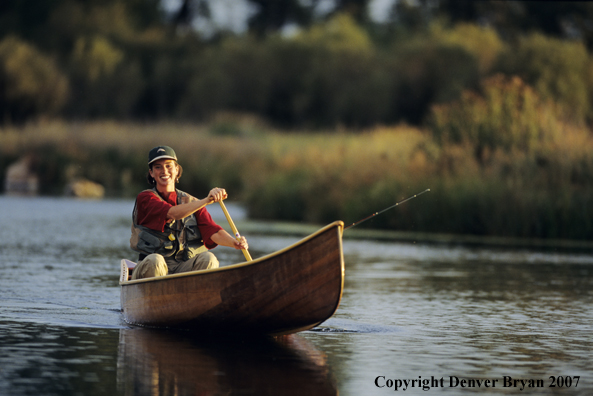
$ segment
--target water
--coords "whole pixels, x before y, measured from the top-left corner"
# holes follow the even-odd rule
[[[593,392],[593,253],[474,248],[344,239],[346,282],[341,305],[335,316],[318,328],[281,339],[228,337],[223,339],[198,338],[186,333],[132,328],[123,322],[120,309],[118,278],[120,258],[135,259],[128,246],[132,201],[82,201],[67,199],[0,197],[0,395],[193,395],[197,394],[286,395],[388,395],[395,391],[416,394],[446,393],[452,395],[469,393],[559,395],[584,395]],[[254,258],[284,247],[301,238],[289,236],[247,235]],[[241,252],[218,247],[215,251],[222,264],[242,261]],[[227,205],[235,221],[245,217],[239,206]],[[225,227],[224,215],[212,205],[213,216]]]

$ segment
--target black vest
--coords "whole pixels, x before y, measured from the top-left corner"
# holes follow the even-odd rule
[[[194,214],[180,220],[173,221],[165,225],[164,232],[157,231],[137,224],[137,201],[134,207],[132,219],[132,235],[130,239],[130,245],[132,249],[140,253],[140,260],[149,254],[158,253],[165,257],[166,261],[173,260],[177,262],[185,261],[193,257],[197,254],[206,251],[197,223],[196,215]],[[176,190],[177,194],[177,204],[187,203],[197,199],[180,190]],[[165,201],[160,195],[156,189],[146,190],[152,193],[161,200]]]

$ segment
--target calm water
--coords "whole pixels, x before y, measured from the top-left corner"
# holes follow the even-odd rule
[[[121,320],[118,282],[120,258],[135,258],[128,246],[132,201],[81,201],[64,199],[0,197],[0,395],[337,395],[389,395],[396,391],[408,394],[448,394],[487,393],[491,394],[584,395],[593,393],[593,254],[403,244],[345,239],[346,282],[342,303],[336,315],[317,329],[281,339],[195,339],[191,334],[132,328]],[[284,247],[301,238],[247,235],[254,258]],[[215,251],[224,265],[243,260],[240,252],[218,247]],[[236,221],[244,216],[239,207],[228,207]],[[226,227],[222,214],[213,207],[213,215]],[[559,386],[550,387],[553,376]]]

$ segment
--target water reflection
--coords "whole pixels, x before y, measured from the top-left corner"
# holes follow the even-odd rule
[[[337,395],[337,388],[329,369],[326,356],[302,336],[294,335],[275,338],[221,339],[195,340],[191,333],[141,329],[121,329],[120,334],[117,381],[119,393],[125,396],[218,394],[295,395]]]

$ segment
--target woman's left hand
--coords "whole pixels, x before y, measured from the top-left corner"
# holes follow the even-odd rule
[[[248,249],[248,245],[247,241],[245,237],[240,237],[240,239],[236,240],[235,241],[235,248],[239,250],[243,250],[243,249],[247,250]]]

